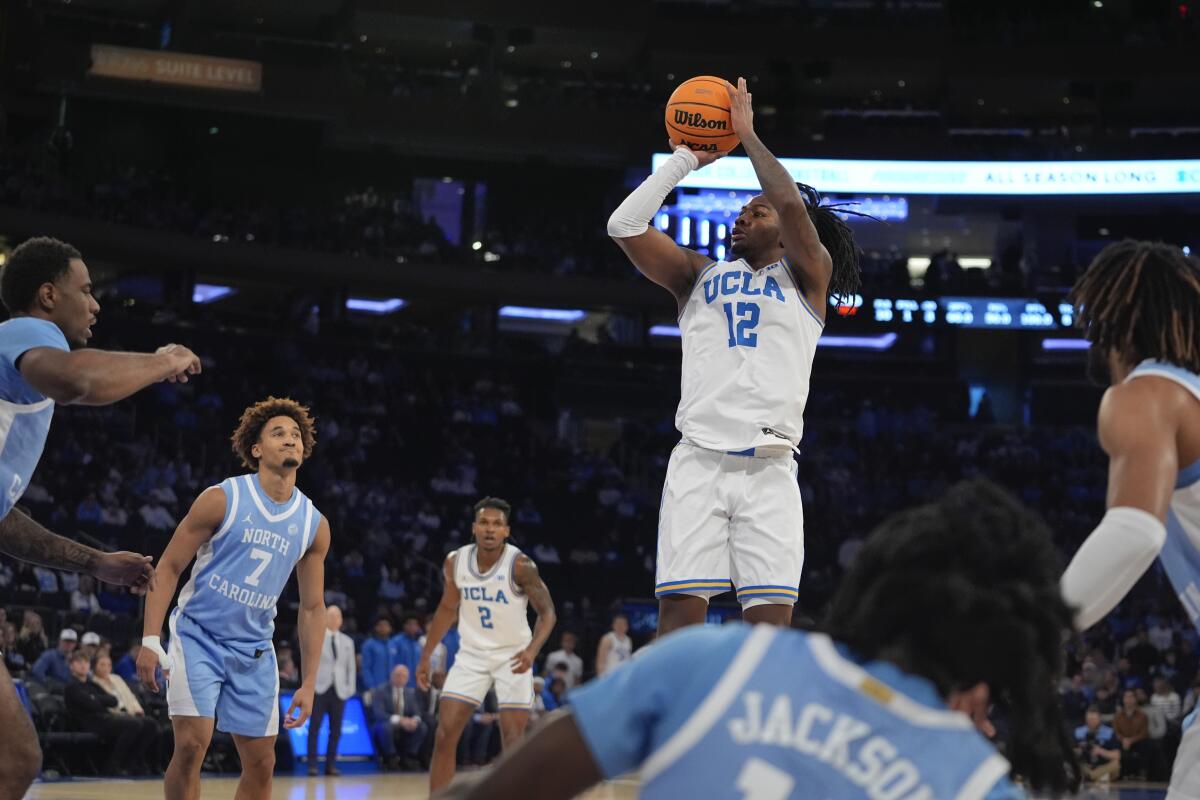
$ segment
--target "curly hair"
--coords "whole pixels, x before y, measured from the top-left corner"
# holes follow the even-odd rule
[[[1125,240],[1110,245],[1100,252],[1073,288],[1069,298],[1076,308],[1076,325],[1083,330],[1087,339],[1104,354],[1114,350],[1135,361],[1152,358],[1200,373],[1200,262],[1185,256],[1180,248],[1157,242]]]
[[[312,454],[316,439],[315,421],[309,412],[308,408],[289,398],[269,397],[248,407],[241,416],[237,427],[231,437],[232,449],[247,468],[257,470],[259,460],[251,454],[253,446],[259,443],[262,429],[269,420],[276,417],[288,417],[295,421],[300,428],[303,447],[303,457],[307,460]]]
[[[26,313],[33,305],[40,287],[46,283],[53,283],[69,271],[71,259],[82,259],[80,252],[71,245],[50,237],[36,237],[26,241],[11,252],[0,276],[0,299],[11,314]]]
[[[826,623],[827,632],[865,659],[889,659],[908,671],[931,680],[943,695],[986,682],[994,702],[1007,710],[1011,725],[1007,754],[1016,774],[1036,790],[1060,792],[1079,785],[1079,769],[1056,696],[1056,683],[1064,671],[1063,640],[1072,628],[1072,614],[1059,589],[1059,562],[1047,525],[1001,488],[980,479],[956,485],[940,501],[893,515],[875,530],[836,592]]]

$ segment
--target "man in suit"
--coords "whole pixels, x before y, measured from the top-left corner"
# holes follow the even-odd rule
[[[429,725],[422,715],[421,695],[414,687],[408,686],[409,670],[404,664],[398,664],[393,668],[388,683],[375,687],[372,691],[372,705],[373,715],[372,734],[379,752],[386,768],[396,768],[400,764],[397,754],[398,747],[403,753],[403,767],[407,770],[418,770],[420,766],[417,756],[429,733]]]
[[[318,736],[323,719],[327,714],[329,718],[329,734],[326,756],[325,774],[337,776],[341,773],[335,766],[340,738],[342,721],[346,700],[354,694],[356,686],[356,659],[354,642],[349,636],[340,632],[343,622],[342,612],[337,606],[331,605],[326,608],[327,625],[317,673],[313,711],[309,722],[307,756],[309,776],[316,776]]]

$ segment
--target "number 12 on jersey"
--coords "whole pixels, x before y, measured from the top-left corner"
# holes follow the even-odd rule
[[[735,304],[731,302],[723,303],[723,309],[727,319],[728,331],[728,347],[742,346],[749,347],[757,347],[757,335],[754,331],[759,322],[760,308],[757,303],[749,302],[739,302]]]

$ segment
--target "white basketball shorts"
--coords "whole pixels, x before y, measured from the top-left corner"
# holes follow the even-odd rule
[[[442,692],[442,699],[467,703],[473,706],[480,705],[488,692],[494,685],[499,711],[518,711],[531,709],[533,700],[533,669],[517,674],[512,673],[512,660],[522,648],[516,647],[510,650],[506,649],[491,652],[459,651],[445,681]]]
[[[764,604],[788,604],[796,602],[804,557],[802,501],[797,480],[797,465],[789,450],[779,448],[770,456],[712,451],[682,441],[671,454],[660,508],[655,597],[682,594],[708,598],[733,589],[743,609]]]

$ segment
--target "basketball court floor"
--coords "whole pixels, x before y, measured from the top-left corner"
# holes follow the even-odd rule
[[[365,773],[331,778],[318,778],[275,776],[273,798],[280,800],[426,800],[428,793],[427,774],[380,774]],[[163,797],[161,782],[154,779],[126,780],[105,780],[80,779],[34,784],[26,800],[158,800]],[[1121,784],[1117,786],[1089,788],[1077,796],[1081,800],[1160,800],[1166,796],[1162,786],[1143,784]],[[588,800],[632,800],[637,797],[637,781],[630,779],[610,782],[582,796]],[[236,778],[215,777],[203,779],[202,792],[204,800],[233,800],[236,783]]]

